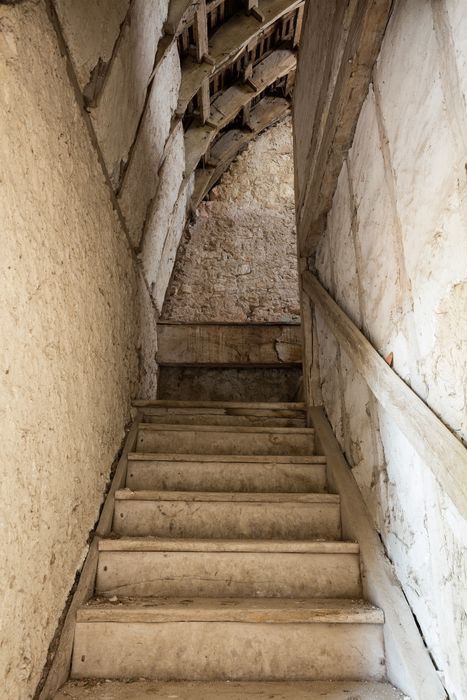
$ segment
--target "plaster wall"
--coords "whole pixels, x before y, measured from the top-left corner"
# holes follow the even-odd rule
[[[181,246],[163,312],[163,319],[177,321],[288,321],[297,319],[299,314],[293,181],[293,153],[291,119],[286,119],[262,134],[237,158],[218,184],[211,192],[209,200],[200,205],[196,222],[191,226]]]
[[[121,444],[130,414],[130,396],[138,391],[138,359],[136,349],[141,342],[138,320],[138,286],[142,280],[100,165],[44,3],[31,1],[0,7],[0,206],[2,302],[0,306],[0,429],[2,445],[0,489],[0,536],[3,548],[0,563],[0,695],[4,698],[32,699],[47,656],[47,652],[76,573],[84,558],[88,535],[96,521],[112,464]]]
[[[100,0],[96,3],[54,0],[59,24],[77,79],[77,84],[89,116],[89,126],[94,138],[130,244],[139,261],[143,283],[140,287],[151,299],[140,298],[140,305],[151,328],[155,326],[174,264],[176,248],[184,230],[188,213],[192,184],[191,179],[184,177],[185,147],[181,122],[175,114],[181,77],[181,69],[176,39],[169,41],[163,34],[163,26],[167,17],[169,1],[151,2],[144,0],[122,1]],[[156,369],[154,347],[155,330],[150,330],[145,346],[140,348],[140,360],[144,360],[142,393],[149,398],[149,391],[155,388]]]
[[[467,442],[467,343],[465,331],[467,324],[467,180],[465,170],[467,124],[465,67],[467,62],[467,9],[463,0],[397,0],[389,23],[368,96],[360,115],[353,146],[343,166],[324,234],[317,253],[316,270],[323,284],[384,357],[393,352],[395,371],[408,383],[462,441]],[[467,696],[467,628],[464,614],[467,585],[465,558],[466,524],[430,471],[369,391],[364,378],[356,374],[351,359],[338,347],[324,318],[316,315],[323,400],[330,419],[386,547],[433,658],[451,698],[458,700]]]

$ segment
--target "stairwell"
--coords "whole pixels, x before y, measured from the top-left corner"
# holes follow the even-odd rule
[[[142,700],[147,698],[236,699],[251,697],[275,699],[394,700],[403,696],[386,682],[382,611],[363,599],[358,543],[342,540],[340,496],[329,491],[326,459],[320,448],[320,435],[307,424],[305,405],[301,403],[190,402],[161,400],[138,402],[139,413],[120,486],[112,495],[113,515],[111,532],[98,540],[98,561],[92,597],[77,609],[70,682],[56,695],[56,700],[91,698],[98,700]]]

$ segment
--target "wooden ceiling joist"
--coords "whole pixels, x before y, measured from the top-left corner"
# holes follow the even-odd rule
[[[255,86],[255,91],[244,84],[237,84],[229,88],[213,101],[210,108],[210,116],[205,126],[195,126],[188,129],[185,136],[186,166],[186,173],[192,172],[222,129],[226,127],[239,113],[268,87],[276,81],[293,71],[296,65],[296,56],[291,50],[277,50],[268,56],[256,66],[252,73],[252,82]]]
[[[192,208],[196,209],[204,198],[218,181],[238,154],[255,138],[265,129],[281,119],[290,111],[290,105],[287,99],[275,97],[264,97],[249,112],[248,130],[232,129],[223,134],[210,150],[209,165],[203,169],[196,170],[195,177],[195,185],[192,200]]]
[[[258,7],[264,16],[264,20],[260,22],[251,15],[243,14],[236,14],[217,30],[209,41],[209,62],[204,61],[200,63],[193,56],[187,56],[183,63],[181,84],[177,111],[178,115],[183,115],[194,96],[201,90],[204,80],[213,76],[223,67],[230,63],[246,49],[268,28],[286,14],[303,5],[304,0],[261,0]]]

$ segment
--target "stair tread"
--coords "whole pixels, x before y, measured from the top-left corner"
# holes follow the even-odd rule
[[[77,622],[92,622],[153,623],[182,621],[269,623],[336,623],[383,624],[384,615],[382,610],[361,599],[301,599],[279,598],[194,598],[187,599],[173,598],[122,598],[112,602],[104,598],[93,598],[77,611]]]
[[[336,494],[323,493],[283,492],[213,492],[148,490],[133,490],[126,488],[117,490],[115,494],[115,500],[173,501],[206,502],[240,502],[263,503],[317,503],[340,504],[340,496]]]
[[[359,544],[354,542],[315,540],[275,540],[253,539],[249,540],[235,539],[230,540],[224,539],[174,538],[133,537],[123,537],[118,539],[112,538],[99,540],[99,551],[135,551],[143,552],[147,551],[168,552],[254,552],[277,553],[319,553],[334,554],[342,553],[349,554],[359,554]]]
[[[138,427],[139,430],[158,431],[191,432],[232,432],[236,433],[285,434],[303,434],[314,435],[314,428],[306,427],[288,427],[266,426],[211,425],[199,424],[191,424],[147,423],[141,422]]]
[[[301,465],[326,464],[326,457],[321,455],[311,455],[307,456],[293,455],[234,455],[223,454],[217,455],[213,454],[169,453],[131,452],[128,456],[129,461],[163,461],[186,462],[230,462],[243,464],[250,463],[265,463],[284,464],[288,465],[293,464]]]
[[[138,407],[152,407],[197,408],[237,408],[241,409],[290,410],[306,410],[304,402],[252,402],[230,401],[194,401],[172,400],[161,400],[137,400],[133,401],[133,406]]]
[[[162,700],[175,697],[181,700],[241,700],[247,698],[254,700],[346,700],[357,697],[362,700],[409,700],[404,695],[387,683],[360,681],[335,682],[331,681],[285,682],[176,682],[141,681],[128,682],[124,681],[86,681],[70,681],[59,691],[53,700]]]

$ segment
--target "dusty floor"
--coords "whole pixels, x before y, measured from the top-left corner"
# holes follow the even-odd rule
[[[388,685],[362,682],[331,683],[327,682],[304,682],[291,684],[283,683],[241,683],[235,682],[213,683],[160,683],[152,681],[129,682],[113,681],[96,682],[92,681],[77,681],[68,683],[56,696],[55,700],[151,700],[155,698],[161,698],[185,700],[217,700],[221,697],[227,700],[241,700],[246,697],[278,700],[404,700],[405,696]]]

